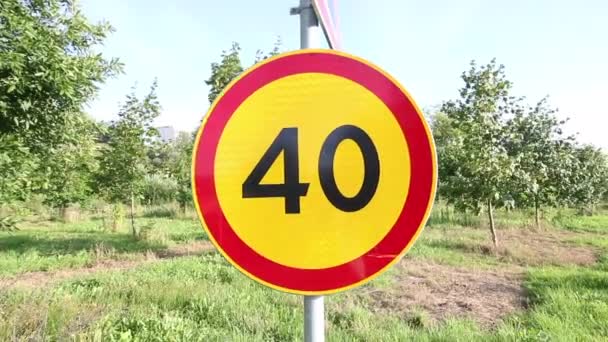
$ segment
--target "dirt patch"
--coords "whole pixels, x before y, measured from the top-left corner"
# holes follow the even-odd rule
[[[487,238],[480,237],[481,230],[468,228],[441,231],[441,236],[438,232],[428,236],[428,245],[458,250],[468,253],[494,256],[499,260],[507,264],[523,266],[558,265],[586,266],[593,264],[597,261],[597,249],[587,246],[574,246],[570,241],[576,237],[580,237],[582,233],[577,233],[553,230],[546,230],[540,231],[533,229],[503,229],[497,231],[499,246],[496,250],[490,241],[489,232]]]
[[[523,274],[520,270],[502,271],[473,270],[442,265],[430,262],[406,258],[397,265],[398,271],[395,282],[390,288],[376,289],[371,288],[362,295],[367,297],[370,310],[375,311],[397,313],[402,315],[406,318],[411,318],[413,314],[421,309],[428,314],[428,323],[432,325],[451,317],[468,318],[472,319],[485,328],[492,328],[505,316],[522,309],[526,306],[526,297],[522,284]]]
[[[160,258],[172,258],[186,256],[194,256],[203,254],[208,252],[214,249],[214,246],[210,242],[206,241],[199,241],[192,243],[188,244],[176,245],[164,250],[155,253],[156,256]]]
[[[498,233],[503,242],[502,256],[513,259],[512,261],[521,265],[573,265],[584,266],[594,264],[597,260],[597,251],[591,247],[573,246],[566,241],[581,234],[559,231],[540,231],[520,229],[501,230]]]
[[[202,241],[189,244],[173,246],[165,250],[156,252],[150,251],[143,255],[141,260],[123,260],[101,259],[89,267],[78,268],[61,270],[49,272],[30,272],[7,278],[0,277],[0,292],[12,288],[27,288],[31,289],[44,287],[57,282],[76,277],[93,274],[99,272],[107,271],[128,270],[144,264],[153,262],[159,260],[188,256],[201,255],[210,251],[214,248],[212,244],[206,241]]]

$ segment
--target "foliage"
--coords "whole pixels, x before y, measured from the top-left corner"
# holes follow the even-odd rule
[[[148,193],[143,195],[148,203],[154,203],[159,204],[177,200],[183,208],[192,201],[191,190],[191,177],[190,179],[192,153],[194,141],[194,134],[185,132],[179,132],[176,138],[172,141],[168,142],[156,141],[151,144],[148,153],[151,176],[152,175],[157,178],[149,178],[148,186],[152,186],[152,182],[156,182],[157,190],[167,194],[157,198],[162,202],[150,202],[149,199],[153,197],[150,191],[153,188],[148,187]],[[159,189],[168,186],[174,194],[170,195],[165,191]]]
[[[98,174],[98,189],[107,199],[113,202],[125,202],[133,196],[141,194],[143,181],[147,171],[147,145],[158,133],[152,126],[152,122],[160,113],[160,105],[157,100],[156,91],[157,84],[155,80],[148,94],[140,101],[133,91],[126,96],[126,101],[118,115],[120,119],[110,125],[108,134],[109,140],[102,150],[100,158],[100,168]]]
[[[179,134],[174,143],[177,157],[172,167],[172,173],[177,182],[177,201],[185,212],[186,205],[192,202],[191,175],[192,158],[194,142],[194,137],[192,134],[183,133]]]
[[[92,186],[94,174],[98,167],[96,158],[97,146],[94,139],[97,132],[95,123],[84,115],[79,124],[70,128],[73,138],[57,146],[52,153],[46,155],[41,158],[42,162],[46,167],[38,172],[44,174],[45,183],[42,192],[47,195],[44,202],[54,207],[64,208],[70,204],[85,204],[93,194]]]
[[[148,158],[147,163],[149,166],[150,173],[163,176],[171,176],[171,167],[175,162],[176,157],[176,152],[173,146],[172,142],[166,142],[160,139],[153,139],[150,143],[147,149],[147,154]]]
[[[562,145],[570,143],[573,138],[561,139],[563,121],[559,121],[554,115],[555,111],[546,107],[546,99],[542,99],[534,108],[523,111],[517,111],[514,117],[508,121],[509,139],[505,142],[510,156],[516,160],[518,171],[517,177],[519,182],[515,192],[518,204],[532,206],[537,201],[543,204],[554,205],[558,203],[560,199],[557,195],[562,192],[559,188],[560,182],[555,179],[563,179],[566,175],[569,159],[566,152],[567,148],[561,149]]]
[[[122,71],[122,66],[117,59],[107,59],[101,54],[94,51],[113,29],[108,23],[91,24],[73,0],[3,0],[0,9],[0,139],[3,139],[0,154],[5,155],[6,151],[13,151],[10,162],[3,157],[0,168],[10,165],[12,171],[2,174],[2,182],[9,183],[7,187],[0,188],[0,198],[15,200],[26,198],[35,187],[45,192],[49,177],[62,177],[61,169],[53,169],[56,163],[48,166],[47,161],[63,157],[60,146],[78,138],[74,129],[82,123],[81,107],[96,94],[99,84]],[[37,177],[32,177],[35,164],[41,167],[35,171]]]
[[[178,190],[178,182],[173,178],[156,174],[149,174],[144,177],[142,185],[142,195],[144,202],[150,205],[154,205],[166,203],[174,201]]]
[[[209,103],[212,103],[221,93],[227,85],[244,71],[240,54],[241,50],[240,44],[234,41],[230,49],[222,51],[220,58],[220,62],[215,62],[211,64],[211,75],[205,82],[210,88],[208,97]],[[282,41],[278,36],[272,50],[266,54],[261,50],[257,50],[255,57],[254,64],[256,64],[263,60],[276,55],[280,53]]]
[[[557,110],[548,108],[546,97],[533,107],[522,110],[516,110],[514,116],[507,122],[508,138],[504,143],[511,158],[517,166],[510,185],[511,195],[519,207],[535,207],[536,224],[540,227],[539,218],[539,211],[542,206],[554,206],[567,203],[570,190],[568,183],[564,181],[572,170],[573,156],[571,152],[571,147],[574,141],[574,136],[562,137],[565,120],[558,120],[555,115]]]
[[[7,217],[0,217],[0,232],[4,231],[5,232],[12,232],[17,231],[19,230],[17,226],[17,221],[14,217],[10,216],[5,216]]]
[[[116,203],[109,205],[104,205],[101,214],[101,222],[102,220],[101,228],[104,230],[110,230],[113,232],[120,230],[124,221],[125,211],[123,205],[120,203]]]
[[[0,203],[7,203],[14,200],[25,200],[29,196],[32,186],[32,180],[35,175],[35,171],[39,162],[36,156],[32,155],[23,140],[13,134],[0,134]]]
[[[277,37],[274,44],[273,48],[269,53],[265,54],[264,53],[261,49],[256,51],[256,54],[254,64],[256,64],[270,57],[278,55],[281,51],[282,41],[280,37]]]
[[[590,145],[585,145],[575,149],[574,153],[576,161],[568,182],[572,193],[572,203],[580,207],[593,207],[599,203],[605,195],[608,190],[608,157],[601,150]]]
[[[230,49],[222,51],[220,62],[215,62],[211,64],[211,75],[205,82],[210,88],[208,96],[209,103],[212,103],[217,98],[227,85],[245,69],[243,69],[240,56],[241,48],[239,44],[234,41]]]
[[[93,52],[96,45],[100,45],[112,29],[107,23],[90,24],[73,1],[47,0],[43,1],[25,0],[4,0],[0,10],[0,21],[3,27],[0,31],[0,110],[0,133],[18,133],[28,138],[28,143],[37,149],[43,150],[65,139],[63,128],[75,123],[74,114],[79,112],[83,103],[92,97],[97,92],[97,85],[121,70],[121,66],[116,59],[106,60],[101,54]]]
[[[100,169],[98,173],[98,189],[107,199],[113,202],[125,202],[130,198],[131,206],[131,226],[133,237],[137,236],[134,215],[135,198],[140,197],[144,179],[148,171],[148,164],[147,147],[153,138],[158,136],[158,131],[152,127],[153,120],[160,115],[161,108],[156,95],[157,80],[152,85],[149,93],[140,101],[133,91],[128,96],[118,115],[120,120],[112,123],[109,129],[109,141],[101,154]]]
[[[509,96],[511,84],[504,75],[504,66],[497,66],[493,59],[489,64],[479,67],[472,61],[470,71],[461,74],[465,85],[460,91],[460,98],[443,104],[441,110],[449,119],[451,136],[443,138],[447,143],[439,149],[440,177],[442,181],[442,195],[459,208],[480,211],[482,205],[487,204],[494,241],[496,245],[493,223],[492,209],[507,193],[508,181],[514,173],[515,165],[509,156],[503,142],[509,138],[505,125],[505,117],[508,112],[514,110],[515,99]]]
[[[443,194],[449,201],[462,208],[477,209],[488,199],[497,202],[505,193],[507,180],[511,177],[514,167],[502,143],[507,137],[504,121],[505,112],[512,106],[512,99],[508,94],[511,84],[504,76],[504,66],[498,66],[493,62],[479,68],[472,61],[470,70],[462,75],[465,85],[460,91],[460,100],[445,102],[441,109],[450,124],[447,141],[439,150],[440,176],[443,180]]]
[[[563,127],[567,120],[558,120],[556,116],[557,109],[550,108],[546,97],[531,107],[524,106],[522,100],[509,95],[511,84],[505,79],[503,66],[497,66],[493,60],[488,65],[477,68],[473,62],[470,71],[462,75],[466,85],[460,92],[461,99],[444,103],[440,111],[433,116],[432,125],[439,161],[439,195],[461,210],[480,213],[482,205],[486,202],[489,212],[492,206],[525,207],[534,207],[538,226],[541,207],[571,205],[592,208],[599,203],[607,190],[608,174],[605,155],[591,147],[578,147],[574,136],[565,136]]]

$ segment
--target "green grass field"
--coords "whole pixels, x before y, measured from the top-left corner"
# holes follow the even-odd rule
[[[268,289],[242,275],[216,252],[208,248],[187,248],[209,244],[198,221],[193,219],[137,218],[137,224],[149,226],[144,237],[134,240],[126,229],[113,233],[102,230],[96,220],[79,223],[37,222],[22,224],[16,233],[0,233],[0,341],[60,340],[100,341],[302,341],[303,308],[301,297]],[[553,227],[540,231],[530,230],[524,215],[517,216],[512,223],[503,215],[499,237],[502,246],[496,251],[491,248],[489,234],[482,221],[448,218],[432,220],[406,258],[384,275],[359,288],[326,297],[327,341],[605,341],[608,337],[608,214],[594,216],[560,217],[551,221]]]

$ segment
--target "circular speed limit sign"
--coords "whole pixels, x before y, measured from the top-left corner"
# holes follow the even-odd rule
[[[402,257],[415,241],[428,218],[434,197],[437,177],[435,149],[428,125],[409,94],[389,75],[377,67],[359,58],[337,51],[307,49],[275,56],[252,67],[231,83],[211,106],[198,132],[193,153],[193,194],[198,213],[212,242],[233,265],[248,276],[272,288],[298,294],[329,294],[357,286],[377,276]]]

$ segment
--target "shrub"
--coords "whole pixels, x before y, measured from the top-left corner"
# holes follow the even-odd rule
[[[155,205],[174,201],[178,190],[178,185],[175,179],[154,174],[152,175],[146,175],[143,182],[143,189],[142,194],[144,202],[150,205]]]

